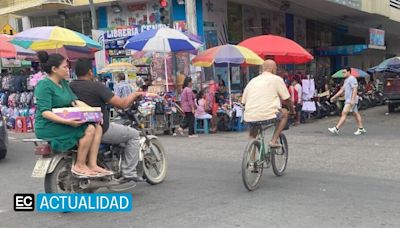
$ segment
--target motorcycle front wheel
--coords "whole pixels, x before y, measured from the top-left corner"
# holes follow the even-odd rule
[[[167,168],[168,164],[164,147],[162,145],[158,139],[150,139],[149,145],[148,149],[144,152],[143,163],[143,167],[144,177],[149,184],[154,185],[161,183],[165,180],[167,173]]]

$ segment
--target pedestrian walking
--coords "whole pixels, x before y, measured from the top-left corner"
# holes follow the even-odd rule
[[[192,88],[192,80],[190,77],[186,77],[184,81],[182,94],[180,95],[181,106],[185,114],[184,124],[183,122],[180,127],[179,129],[178,127],[178,132],[182,135],[183,135],[183,131],[185,128],[189,128],[189,138],[194,138],[199,136],[195,135],[194,127],[195,115],[194,117],[195,111],[195,99],[194,94]]]
[[[361,135],[367,133],[363,126],[362,118],[358,111],[358,83],[355,77],[351,75],[351,68],[347,67],[347,68],[343,69],[343,74],[346,79],[345,80],[343,85],[339,91],[330,99],[332,103],[337,97],[341,96],[344,91],[345,97],[345,105],[343,109],[342,114],[336,126],[328,129],[332,134],[339,134],[339,129],[344,123],[350,111],[354,114],[358,128],[356,132],[353,133],[356,135]]]

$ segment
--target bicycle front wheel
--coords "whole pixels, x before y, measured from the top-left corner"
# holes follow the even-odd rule
[[[271,160],[273,171],[276,176],[282,176],[285,170],[286,170],[288,158],[288,143],[285,135],[281,133],[280,138],[280,142],[282,145],[282,147],[278,149],[272,149],[271,154]]]
[[[261,142],[258,140],[253,140],[248,143],[248,144],[243,154],[242,167],[242,178],[244,185],[247,190],[251,191],[257,188],[262,175],[263,169],[263,162],[259,161],[261,150]]]

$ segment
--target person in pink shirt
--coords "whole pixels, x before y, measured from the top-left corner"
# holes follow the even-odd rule
[[[179,128],[178,127],[178,131],[182,136],[183,134],[183,129],[188,128],[189,128],[189,138],[193,138],[198,136],[196,134],[195,136],[194,126],[195,116],[194,118],[195,108],[195,99],[192,88],[192,80],[190,77],[186,77],[184,81],[183,88],[183,90],[180,97],[181,107],[185,114],[185,120],[186,123]]]
[[[197,95],[195,104],[197,108],[195,112],[195,117],[198,119],[210,119],[213,117],[205,111],[205,110],[207,103],[205,94],[203,90],[201,90]]]

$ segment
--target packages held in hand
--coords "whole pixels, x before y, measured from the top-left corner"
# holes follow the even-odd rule
[[[102,122],[103,117],[102,115],[101,108],[99,107],[67,107],[65,108],[56,108],[52,109],[52,112],[65,119],[76,119],[81,121],[90,122],[95,122],[97,123]]]

